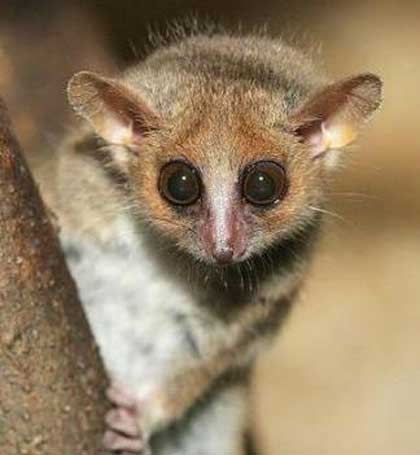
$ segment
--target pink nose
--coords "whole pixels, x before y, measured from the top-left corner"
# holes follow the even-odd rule
[[[219,263],[222,264],[227,264],[231,262],[234,256],[234,251],[232,247],[228,246],[225,246],[227,247],[212,250],[212,254],[213,258]]]
[[[237,215],[233,213],[224,224],[222,232],[215,223],[214,219],[210,216],[203,219],[199,229],[200,238],[203,246],[208,256],[218,263],[223,265],[228,264],[239,259],[243,254],[245,250],[245,234],[243,224],[239,220]]]

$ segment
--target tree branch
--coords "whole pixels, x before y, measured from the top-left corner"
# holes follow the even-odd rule
[[[96,455],[104,453],[100,446],[100,437],[103,432],[103,418],[107,404],[104,395],[106,377],[79,301],[74,283],[67,269],[55,232],[13,133],[4,104],[0,99],[0,454],[59,455]]]

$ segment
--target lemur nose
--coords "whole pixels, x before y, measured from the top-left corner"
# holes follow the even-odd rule
[[[232,261],[234,255],[234,251],[232,247],[226,247],[222,249],[218,249],[214,251],[213,252],[213,257],[218,263],[223,264],[227,264]]]

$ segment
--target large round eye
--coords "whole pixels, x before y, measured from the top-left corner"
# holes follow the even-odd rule
[[[200,196],[200,182],[197,170],[184,162],[180,161],[174,161],[167,164],[162,168],[159,183],[159,189],[164,198],[173,204],[180,205],[189,205],[195,203]]]
[[[260,161],[249,166],[245,171],[242,185],[242,192],[245,199],[253,205],[270,205],[280,200],[286,192],[287,184],[286,174],[284,168],[280,165],[271,161]]]

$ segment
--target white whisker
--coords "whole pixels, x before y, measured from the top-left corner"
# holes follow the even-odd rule
[[[327,215],[344,223],[344,224],[348,226],[352,226],[345,218],[338,214],[334,212],[327,210],[323,208],[312,206],[308,206],[309,209],[315,212],[321,213]]]

